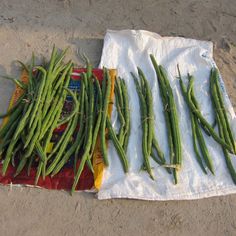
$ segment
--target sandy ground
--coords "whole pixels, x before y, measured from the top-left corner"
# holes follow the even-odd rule
[[[165,35],[178,35],[206,40],[212,40],[215,44],[215,59],[223,75],[232,104],[236,111],[236,44],[236,0],[200,0],[196,1],[190,0],[142,0],[96,0],[83,1],[63,0],[21,0],[0,0],[0,74],[18,75],[19,73],[12,59],[29,60],[32,50],[38,55],[44,55],[48,56],[54,43],[60,48],[71,46],[70,56],[80,65],[81,60],[76,53],[78,48],[82,49],[92,60],[95,65],[99,62],[102,48],[102,39],[107,29],[143,29],[153,31]],[[120,200],[98,201],[93,194],[83,193],[78,193],[71,197],[68,193],[61,191],[52,191],[29,188],[15,187],[0,187],[0,235],[31,235],[171,235],[235,235],[236,225],[236,195],[192,201],[150,202],[127,200]],[[11,83],[0,80],[0,103],[1,111],[6,110],[9,99],[14,87]]]

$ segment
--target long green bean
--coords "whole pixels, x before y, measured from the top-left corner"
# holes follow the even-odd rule
[[[147,141],[148,133],[147,114],[147,109],[144,97],[143,98],[142,90],[136,77],[132,72],[131,74],[133,77],[135,84],[137,93],[138,93],[140,104],[141,120],[143,132],[142,141],[142,149],[144,161],[144,165],[151,179],[154,179],[154,177],[152,173],[152,170],[150,165],[149,156],[147,149]]]
[[[130,110],[129,106],[129,102],[127,86],[124,79],[122,79],[121,82],[122,95],[124,99],[124,104],[123,115],[125,120],[124,135],[123,150],[124,148],[125,154],[127,151],[128,143],[131,130]]]
[[[77,171],[76,172],[74,180],[71,191],[71,195],[75,190],[82,172],[84,168],[84,166],[87,161],[89,157],[89,153],[91,149],[92,141],[93,122],[93,107],[94,109],[93,99],[91,99],[89,100],[90,104],[89,105],[91,109],[89,110],[88,121],[88,130],[87,141],[82,158],[81,159],[79,167]],[[89,94],[93,96],[93,88],[90,83],[89,87]],[[91,81],[88,81],[88,83],[90,82],[91,84]],[[107,88],[109,89],[108,86]],[[109,94],[110,96],[110,91]]]
[[[169,112],[170,108],[168,100],[168,96],[166,92],[164,91],[167,91],[166,87],[161,75],[160,69],[153,55],[149,55],[156,73],[156,75],[158,79],[159,89],[162,102],[163,106],[163,110],[164,114],[165,122],[167,130],[168,140],[169,148],[169,152],[170,164],[173,165],[174,165],[174,156],[175,156],[174,152],[174,148],[172,134],[171,124],[171,120]]]
[[[107,114],[108,112],[109,98],[111,90],[111,81],[109,73],[107,69],[104,69],[105,73],[104,71],[105,77],[102,79],[104,80],[102,84],[103,101],[102,112],[103,112],[102,117],[101,125],[100,129],[101,145],[101,149],[104,162],[105,166],[108,166],[109,164],[108,158],[107,156],[106,137],[106,131],[105,133],[106,125]]]
[[[234,183],[235,185],[236,183],[236,172],[235,170],[228,152],[227,149],[222,146],[223,151],[225,158],[226,164],[231,176],[232,180]],[[216,118],[218,126],[220,136],[224,141],[224,135],[220,120],[218,114],[216,114]]]
[[[217,142],[222,145],[228,150],[231,152],[233,152],[231,146],[227,144],[224,140],[217,135],[212,127],[205,119],[202,115],[200,111],[197,109],[196,108],[193,103],[191,97],[191,90],[190,90],[187,95],[188,95],[189,106],[191,110],[197,117],[200,121],[208,130],[211,135],[215,140]]]
[[[117,151],[119,156],[122,163],[124,172],[127,173],[129,168],[128,164],[128,160],[124,151],[118,139],[117,138],[115,133],[113,129],[110,121],[108,117],[107,119],[107,125],[109,132],[109,136],[110,136]]]
[[[229,121],[228,119],[226,110],[224,105],[223,98],[222,94],[220,90],[219,79],[219,74],[217,69],[215,68],[213,69],[212,70],[212,75],[211,79],[213,84],[214,82],[215,86],[215,92],[217,95],[218,101],[215,101],[218,103],[220,111],[220,115],[222,112],[222,119],[224,119],[225,123],[225,129],[224,127],[225,136],[229,143],[231,144],[234,151],[234,154],[236,154],[236,143],[234,139],[234,137],[232,131],[230,127]]]

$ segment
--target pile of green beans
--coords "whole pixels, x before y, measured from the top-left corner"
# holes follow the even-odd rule
[[[34,54],[29,67],[21,63],[28,74],[28,83],[26,84],[18,80],[4,76],[4,78],[10,79],[23,90],[23,93],[13,107],[5,114],[0,115],[0,118],[8,117],[7,122],[0,128],[0,153],[3,160],[2,173],[3,177],[6,173],[11,162],[16,168],[14,176],[19,175],[25,167],[30,175],[32,166],[37,167],[37,174],[35,178],[35,185],[41,175],[44,177],[51,172],[47,170],[61,155],[63,155],[77,124],[78,114],[77,110],[79,106],[77,95],[68,89],[70,79],[73,65],[71,61],[64,64],[63,61],[67,49],[61,52],[59,52],[54,45],[50,60],[48,64],[43,66],[35,66]],[[52,154],[48,155],[47,150],[55,129],[62,124],[61,120],[68,125],[60,141],[60,148],[57,144],[55,149]],[[70,115],[61,119],[64,103],[68,95],[73,97],[74,108]],[[48,168],[47,163],[51,164]]]
[[[216,118],[216,122],[218,127],[219,133],[220,138],[229,146],[230,146],[234,154],[236,153],[236,143],[230,125],[225,107],[223,98],[219,82],[219,74],[217,69],[212,67],[210,77],[210,88],[211,96]],[[222,147],[225,158],[226,164],[234,184],[236,184],[236,172],[233,166],[229,152],[225,146],[226,145],[221,145]]]
[[[202,133],[201,123],[191,110],[190,111],[190,118],[192,131],[193,147],[196,155],[197,161],[202,170],[206,175],[207,173],[206,166],[214,176],[214,169],[212,160],[209,154],[209,153],[204,137]],[[189,83],[188,88],[187,90],[185,86],[180,72],[179,66],[177,66],[178,71],[179,75],[179,81],[182,94],[187,104],[188,104],[192,102],[195,107],[195,109],[200,111],[200,108],[196,98],[194,94],[194,88],[193,90],[194,82],[194,77],[188,74],[188,79]]]
[[[71,77],[73,65],[71,61],[65,64],[63,62],[67,49],[60,53],[54,45],[49,63],[43,66],[36,66],[34,62],[34,56],[29,67],[20,62],[23,67],[27,70],[29,80],[27,84],[10,77],[4,76],[4,79],[8,79],[12,81],[23,90],[23,93],[13,107],[5,114],[1,114],[0,118],[8,117],[8,121],[0,130],[0,154],[3,159],[2,175],[6,174],[10,163],[16,167],[15,176],[19,175],[26,167],[29,175],[32,167],[37,168],[37,172],[35,178],[35,185],[37,185],[40,175],[44,178],[49,175],[54,176],[60,172],[71,159],[74,159],[74,182],[72,186],[71,193],[75,191],[85,164],[93,172],[92,158],[97,141],[98,136],[100,135],[101,147],[105,165],[108,165],[107,148],[106,141],[107,129],[122,159],[125,172],[128,172],[128,163],[125,152],[128,144],[128,138],[130,131],[130,121],[127,89],[124,81],[121,81],[120,88],[122,92],[122,98],[124,102],[124,107],[122,106],[125,123],[123,128],[122,145],[120,145],[118,139],[109,122],[108,113],[109,100],[111,92],[111,79],[108,70],[104,67],[104,77],[101,87],[97,77],[93,73],[93,69],[91,64],[85,55],[84,58],[86,65],[86,73],[81,73],[80,87],[80,91],[72,91],[68,88]],[[49,146],[53,143],[52,139],[54,134],[55,129],[64,124],[66,127],[59,139],[53,146],[52,150],[48,150]],[[63,114],[63,107],[68,96],[72,97],[73,107],[71,112],[65,118]]]
[[[142,132],[142,146],[143,158],[144,162],[142,168],[147,171],[151,179],[154,179],[150,162],[150,157],[152,157],[154,161],[161,165],[165,165],[166,161],[163,153],[160,148],[156,137],[154,131],[154,121],[153,100],[151,91],[150,86],[142,70],[138,66],[138,77],[133,73],[131,73],[132,77],[133,77],[136,88],[138,94],[140,106],[141,120],[143,134]]]
[[[87,65],[87,74],[83,74],[83,81],[85,89],[88,92],[87,97],[85,94],[85,122],[84,129],[85,135],[84,139],[83,152],[78,169],[75,161],[75,177],[71,192],[72,193],[74,192],[78,183],[83,170],[86,163],[93,173],[93,167],[91,161],[92,156],[94,152],[98,136],[100,135],[101,150],[104,162],[107,167],[109,165],[107,153],[106,134],[106,128],[108,128],[110,135],[114,142],[114,137],[116,140],[116,135],[112,132],[113,130],[109,122],[108,112],[109,100],[111,92],[111,79],[108,70],[104,67],[103,72],[102,89],[97,78],[93,75],[91,66],[86,57]],[[128,164],[126,160],[124,152],[117,141],[115,140],[115,145],[119,151],[119,155],[123,157],[125,171],[128,171]],[[81,145],[79,144],[76,151],[76,158],[78,157],[79,149],[78,149]]]
[[[151,60],[157,76],[163,107],[166,125],[168,134],[168,138],[170,158],[170,166],[173,168],[174,182],[177,185],[178,181],[177,171],[180,170],[182,163],[182,150],[180,133],[178,117],[177,110],[172,90],[164,68],[160,65],[157,64],[156,60],[153,55],[150,55]]]

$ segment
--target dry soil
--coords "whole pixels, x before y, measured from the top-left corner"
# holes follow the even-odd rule
[[[81,59],[77,53],[78,49],[84,51],[92,60],[95,65],[99,63],[104,36],[107,29],[143,29],[153,31],[165,36],[181,36],[213,41],[215,46],[214,53],[216,61],[222,73],[232,103],[236,111],[236,0],[230,0],[130,0],[89,0],[85,1],[67,0],[0,0],[0,74],[19,75],[19,71],[13,60],[18,59],[25,61],[29,60],[33,50],[39,56],[44,55],[48,57],[54,42],[60,49],[71,45],[70,57],[80,65]],[[236,235],[236,195],[191,201],[154,202],[131,200],[120,200],[98,201],[93,194],[83,193],[77,193],[72,196],[63,191],[53,191],[19,187],[11,188],[0,186],[0,235],[12,236],[57,235],[178,235]],[[0,80],[0,110],[6,110],[14,86],[9,82]]]

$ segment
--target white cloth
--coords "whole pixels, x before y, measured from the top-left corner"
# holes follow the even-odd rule
[[[98,199],[121,198],[131,198],[149,200],[170,200],[195,199],[236,193],[236,187],[231,179],[230,175],[225,163],[225,159],[220,146],[210,137],[204,135],[209,152],[213,161],[215,172],[215,177],[211,174],[205,175],[200,168],[197,162],[193,148],[191,126],[188,109],[181,93],[177,76],[177,64],[179,64],[181,72],[185,82],[187,73],[193,74],[196,78],[194,88],[196,97],[199,102],[202,113],[209,122],[214,123],[213,118],[213,112],[209,92],[209,75],[212,65],[215,64],[213,60],[213,44],[209,42],[177,37],[162,37],[158,34],[145,31],[126,30],[118,31],[112,31],[108,30],[104,40],[104,45],[100,65],[100,67],[115,68],[118,70],[118,75],[126,80],[130,100],[131,120],[131,132],[127,154],[130,165],[130,169],[128,174],[124,174],[120,161],[112,142],[109,143],[109,159],[110,163],[109,167],[105,169],[104,173],[102,186],[98,194]],[[164,168],[157,165],[154,161],[150,159],[153,170],[155,181],[151,180],[146,171],[141,171],[140,169],[143,162],[142,153],[142,132],[140,118],[140,110],[138,97],[133,80],[130,74],[131,71],[137,73],[136,66],[139,66],[144,72],[151,86],[154,101],[155,123],[155,132],[160,145],[168,162],[168,146],[166,126],[163,114],[163,108],[156,75],[149,57],[149,53],[154,55],[158,63],[164,66],[168,73],[168,77],[174,94],[178,112],[182,143],[183,155],[183,163],[181,171],[179,171],[179,184],[173,185],[173,176],[168,174]],[[231,124],[236,135],[236,118],[232,106],[226,93],[222,79],[221,83],[224,93],[224,97]],[[116,111],[114,106],[112,118],[113,125],[117,128],[119,125]],[[233,161],[236,162],[236,157],[233,155]]]

